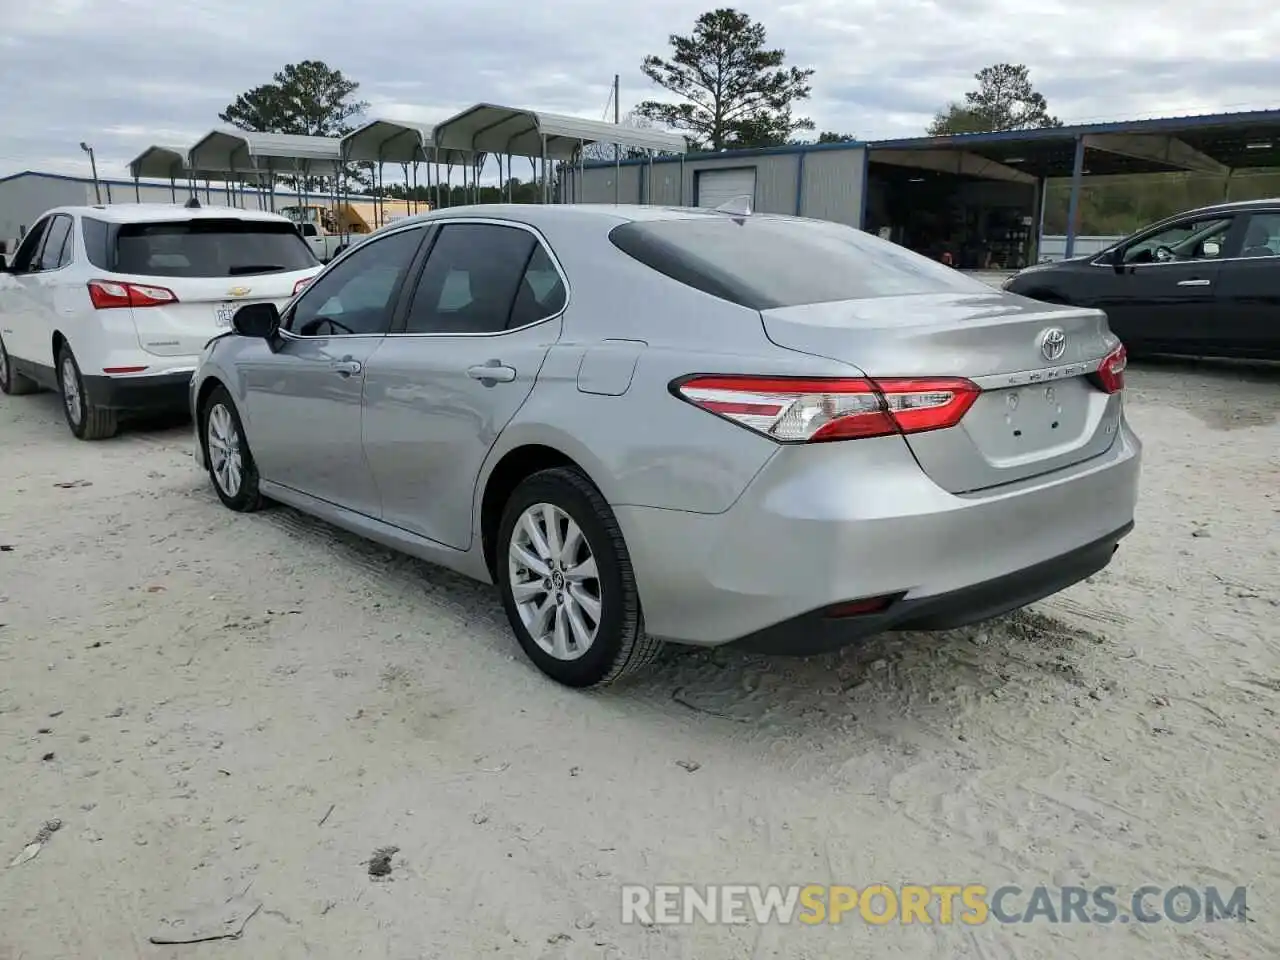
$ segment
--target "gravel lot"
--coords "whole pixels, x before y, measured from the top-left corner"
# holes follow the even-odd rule
[[[1130,370],[1129,412],[1147,447],[1138,526],[1107,571],[1057,597],[996,623],[943,635],[897,634],[835,656],[788,662],[722,652],[675,652],[638,680],[600,693],[579,694],[548,683],[519,655],[491,590],[353,539],[282,507],[244,518],[223,510],[191,458],[189,426],[136,429],[103,444],[74,441],[51,394],[0,401],[0,959],[408,957],[807,958],[1277,958],[1280,940],[1280,372],[1250,367],[1150,363]],[[855,917],[838,926],[645,927],[620,923],[620,883],[1068,884],[1248,886],[1251,923],[871,926]],[[175,947],[148,943],[186,909],[216,906],[237,894],[260,908],[239,939]],[[9,867],[49,819],[62,822],[32,860]],[[390,845],[389,875],[369,876],[372,852]]]

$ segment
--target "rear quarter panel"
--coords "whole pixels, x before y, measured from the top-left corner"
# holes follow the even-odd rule
[[[644,506],[711,514],[727,511],[780,445],[684,401],[671,393],[671,381],[695,373],[766,373],[804,375],[849,375],[853,370],[842,363],[781,349],[766,338],[759,313],[702,293],[661,275],[617,250],[607,238],[607,228],[589,233],[577,229],[558,231],[551,225],[542,229],[570,279],[570,299],[560,340],[549,352],[530,397],[506,429],[491,454],[485,475],[504,454],[530,442],[550,446],[579,462],[613,505]],[[579,388],[579,371],[589,353],[611,339],[640,345],[630,384],[618,396],[587,392]]]

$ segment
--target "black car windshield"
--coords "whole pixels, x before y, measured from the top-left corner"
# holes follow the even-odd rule
[[[265,220],[200,218],[188,220],[124,224],[115,229],[114,243],[98,241],[97,233],[86,218],[86,247],[94,264],[102,269],[125,274],[161,277],[226,277],[303,270],[317,265],[315,257],[293,224]]]
[[[834,223],[766,216],[709,215],[676,219],[633,221],[616,227],[608,234],[616,247],[651,268],[701,291],[758,310],[835,301],[916,294],[957,293],[990,293],[992,288],[951,268],[858,229]]]

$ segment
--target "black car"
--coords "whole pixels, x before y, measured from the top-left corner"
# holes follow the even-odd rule
[[[1146,228],[1098,254],[1026,268],[1004,283],[1005,290],[1039,300],[1099,308],[1107,313],[1111,328],[1125,343],[1131,355],[1158,353],[1280,360],[1280,199],[1223,204],[1183,213]]]

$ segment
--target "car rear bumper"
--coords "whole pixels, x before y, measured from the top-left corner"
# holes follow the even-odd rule
[[[1111,449],[1101,456],[1051,474],[973,495],[952,495],[927,478],[899,437],[781,449],[728,511],[713,515],[638,507],[614,508],[631,552],[647,630],[656,637],[704,646],[740,642],[755,649],[802,654],[835,647],[884,630],[947,628],[986,619],[1059,591],[1101,569],[1134,521],[1142,446],[1125,423]],[[893,598],[882,612],[823,622],[823,613],[835,605],[867,598]]]
[[[149,376],[81,376],[91,404],[99,407],[129,413],[162,413],[188,411],[190,403],[190,387],[193,371],[185,371]]]

